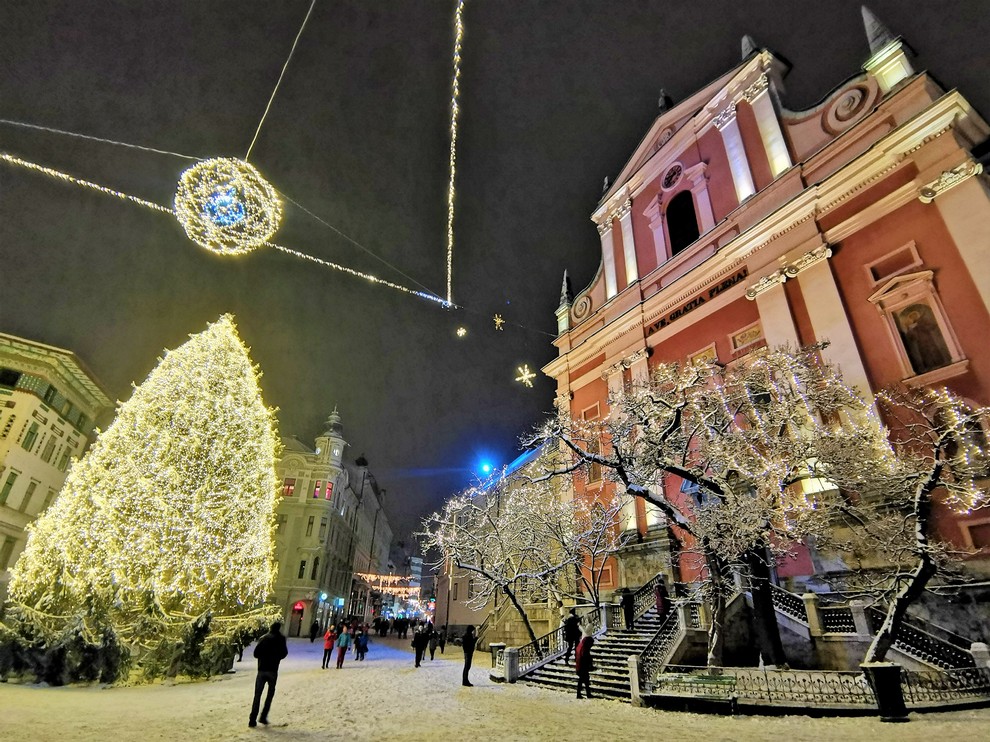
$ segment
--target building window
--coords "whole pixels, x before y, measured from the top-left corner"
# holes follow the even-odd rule
[[[41,457],[45,463],[50,463],[55,448],[56,440],[55,436],[49,436],[49,437]]]
[[[328,523],[327,517],[322,517],[321,522],[319,534],[319,539],[321,544],[325,539]]]
[[[472,600],[475,596],[475,582],[473,578],[469,578],[468,583],[468,595],[467,599]]]
[[[684,190],[672,198],[666,208],[666,222],[671,256],[674,256],[697,240],[700,235],[699,227],[694,204],[693,196],[690,190]]]
[[[294,478],[285,478],[283,483],[282,497],[293,497],[296,483],[296,481]]]
[[[21,444],[23,449],[30,452],[38,436],[38,429],[39,427],[37,422],[32,422]]]
[[[317,577],[319,568],[320,561],[320,557],[316,557],[314,560],[312,569],[311,574],[311,579],[316,581]]]
[[[313,492],[313,498],[317,500],[320,496],[320,493],[322,485],[322,480],[316,480]]]
[[[12,369],[4,368],[0,370],[0,386],[6,387],[11,389],[15,388],[21,377],[21,373]]]
[[[306,570],[307,561],[301,559],[298,574],[298,579],[304,579]]]
[[[57,493],[54,489],[49,489],[46,495],[45,499],[43,503],[41,512],[45,511],[49,508],[53,501]]]
[[[282,533],[286,525],[287,525],[288,517],[286,514],[279,514],[277,517],[277,532]]]
[[[452,587],[452,600],[456,602],[458,599],[458,593],[459,583],[455,582]]]
[[[6,503],[10,492],[17,479],[19,472],[11,471],[3,485],[2,489],[0,489],[0,505],[5,504]]]
[[[70,446],[66,445],[62,453],[57,467],[60,471],[65,472],[71,455],[71,450]]]
[[[18,510],[22,512],[26,512],[30,502],[39,482],[33,480],[30,481],[20,504]]]
[[[326,483],[324,499],[331,500],[333,493],[334,487],[333,482],[327,481]]]
[[[598,403],[582,411],[581,415],[583,420],[589,424],[587,433],[588,437],[586,449],[589,454],[601,454],[601,442],[598,436],[598,431],[597,422],[600,417],[600,408]],[[588,483],[599,482],[602,478],[602,468],[600,463],[590,463],[587,468],[587,475]]]
[[[5,570],[9,567],[10,560],[12,555],[13,549],[16,542],[14,538],[9,536],[5,536],[2,546],[0,546],[0,571]]]
[[[308,519],[305,536],[309,538],[312,534],[315,521],[315,516],[310,515]]]
[[[979,550],[990,549],[990,520],[984,520],[973,522],[960,524],[963,537],[967,547],[971,550]]]
[[[923,271],[917,273],[901,275],[889,281],[868,299],[878,307],[883,316],[889,337],[895,347],[905,381],[916,384],[934,383],[966,371],[967,365],[961,349],[949,324],[933,282],[933,271]]]

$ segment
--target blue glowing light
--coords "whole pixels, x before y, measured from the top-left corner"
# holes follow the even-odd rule
[[[492,469],[492,465],[487,462],[481,463],[481,471],[485,474],[491,473]]]
[[[216,224],[223,226],[231,226],[239,223],[245,219],[246,213],[244,204],[238,197],[236,189],[232,188],[215,190],[207,199],[204,204],[204,216]]]

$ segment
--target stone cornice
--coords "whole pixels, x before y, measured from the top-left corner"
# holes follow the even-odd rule
[[[831,257],[832,251],[828,245],[821,245],[813,250],[806,252],[795,260],[783,266],[779,269],[763,277],[758,281],[747,288],[745,294],[747,299],[754,300],[761,294],[778,285],[782,285],[789,279],[793,279],[803,271],[822,261],[826,260]]]
[[[942,193],[983,172],[983,165],[970,158],[954,168],[942,171],[939,177],[927,183],[920,188],[918,197],[921,202],[927,204],[932,202]]]

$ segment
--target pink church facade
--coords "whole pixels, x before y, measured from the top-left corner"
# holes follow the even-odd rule
[[[609,394],[645,376],[656,364],[711,356],[727,364],[763,347],[830,342],[823,354],[840,368],[846,381],[867,395],[894,384],[947,386],[978,405],[990,404],[990,186],[981,163],[990,127],[958,91],[946,91],[926,73],[914,71],[907,47],[870,16],[866,17],[871,53],[863,68],[810,110],[789,111],[782,102],[786,65],[767,50],[752,49],[738,66],[684,100],[663,110],[591,215],[601,239],[602,261],[592,283],[572,297],[566,282],[558,312],[557,358],[542,369],[557,382],[557,404],[579,420],[607,416]],[[937,519],[941,537],[972,553],[973,569],[990,573],[990,512],[962,515],[945,512]],[[661,545],[661,518],[638,500],[627,507],[623,527]],[[799,579],[823,571],[814,553],[802,550],[778,564],[778,577]],[[611,586],[637,583],[639,577],[617,565]],[[609,482],[577,484],[588,497],[608,490]],[[681,579],[693,579],[698,571],[682,557]],[[681,483],[671,476],[665,484],[676,498]]]

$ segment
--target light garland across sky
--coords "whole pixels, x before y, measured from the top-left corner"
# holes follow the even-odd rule
[[[176,211],[167,207],[87,180],[81,179],[64,172],[26,160],[0,151],[0,160],[68,183],[100,192],[124,200],[129,201],[149,209],[170,215],[182,221]],[[445,306],[450,306],[443,298],[424,291],[414,290],[391,281],[298,251],[275,243],[264,241],[262,245],[271,247],[280,251],[356,277],[363,278],[375,284],[380,285]],[[221,219],[236,218],[237,210],[230,202],[220,202],[227,197],[225,193],[220,195],[221,200],[212,205],[218,214],[230,212],[226,216],[221,215]],[[237,252],[228,250],[225,254],[238,254]],[[250,248],[239,252],[247,252]]]
[[[454,238],[453,224],[454,220],[455,187],[456,167],[456,152],[459,110],[459,80],[461,73],[461,53],[463,34],[463,17],[464,0],[458,0],[455,12],[455,39],[452,64],[453,68],[451,100],[451,109],[449,167],[448,194],[447,199],[447,241],[446,264],[447,269],[446,294],[446,303],[453,305],[452,292],[452,261]]]

